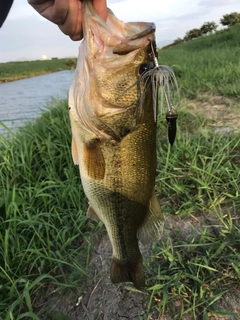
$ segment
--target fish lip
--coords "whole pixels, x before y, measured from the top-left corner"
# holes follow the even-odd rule
[[[147,23],[147,28],[144,30],[130,37],[127,37],[127,39],[131,40],[135,40],[140,39],[146,36],[155,32],[156,28],[155,24],[153,23]]]
[[[155,39],[155,37],[151,35],[153,35],[156,29],[156,27],[154,23],[142,23],[147,26],[146,27],[144,30],[132,36],[126,37],[125,40],[127,40],[124,45],[117,47],[114,48],[113,51],[114,54],[124,55],[129,53],[137,49],[139,49],[143,46],[140,45],[139,47],[139,42],[137,42],[141,39],[150,37],[149,38],[148,41],[151,42]],[[145,42],[144,47],[146,44]]]

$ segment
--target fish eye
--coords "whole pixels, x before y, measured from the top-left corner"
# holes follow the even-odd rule
[[[139,75],[141,75],[146,72],[150,70],[151,68],[152,70],[152,65],[148,63],[144,63],[140,65],[139,70]]]

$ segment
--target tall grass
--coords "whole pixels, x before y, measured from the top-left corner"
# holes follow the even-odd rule
[[[211,211],[220,204],[226,204],[235,202],[235,205],[240,205],[240,187],[238,182],[240,181],[240,161],[239,157],[240,147],[240,137],[236,134],[224,135],[216,134],[209,130],[203,131],[203,127],[198,125],[201,122],[198,117],[193,117],[191,113],[187,113],[186,109],[182,108],[180,115],[179,124],[181,128],[173,151],[169,151],[167,142],[159,144],[158,151],[158,169],[159,173],[156,180],[157,189],[161,198],[166,198],[174,209],[173,213],[183,216],[188,214],[201,212],[203,207],[206,212]],[[193,126],[199,129],[193,134],[189,135],[189,128],[186,127],[188,122]],[[240,206],[235,209],[240,210]]]
[[[80,182],[78,169],[73,166],[69,148],[71,135],[66,101],[58,102],[56,107],[43,114],[34,124],[29,124],[22,128],[11,139],[1,136],[0,155],[0,267],[0,319],[12,319],[13,315],[17,320],[24,310],[32,314],[33,310],[31,296],[34,291],[41,288],[43,284],[49,282],[67,287],[76,281],[80,281],[83,276],[87,277],[86,243],[83,249],[82,244],[88,233],[82,234],[86,231],[87,221],[85,214],[86,203]],[[66,279],[71,269],[70,283]],[[84,261],[82,257],[84,252]]]
[[[237,25],[225,30],[219,31],[215,34],[201,37],[163,50],[159,50],[159,60],[160,64],[165,64],[171,66],[174,70],[179,80],[181,91],[190,98],[196,97],[199,93],[210,92],[238,98],[240,97],[240,88],[239,84],[240,80],[240,59],[239,54],[240,46],[239,42],[240,24]]]
[[[207,121],[203,118],[190,113],[184,107],[180,110],[179,121],[179,134],[173,150],[161,138],[165,133],[159,128],[158,159],[158,174],[156,180],[156,187],[165,215],[170,213],[178,216],[182,219],[191,218],[190,229],[188,237],[180,227],[173,229],[170,224],[170,235],[166,238],[153,246],[153,251],[149,268],[149,290],[151,294],[149,304],[149,315],[154,304],[163,316],[166,311],[175,319],[183,319],[186,315],[192,319],[212,319],[211,316],[224,315],[229,319],[239,319],[240,310],[238,305],[239,314],[223,308],[223,302],[230,293],[238,292],[240,281],[240,225],[239,221],[240,203],[240,161],[239,157],[240,147],[240,139],[239,134],[220,135],[207,128]]]

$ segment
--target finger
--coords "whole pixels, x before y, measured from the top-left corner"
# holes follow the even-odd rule
[[[44,17],[49,20],[56,24],[61,24],[65,21],[68,11],[69,5],[69,1],[63,0],[28,0],[29,4],[38,12]]]
[[[106,0],[93,0],[93,5],[98,15],[105,21],[106,21],[108,13]]]
[[[69,0],[69,3],[68,12],[66,16],[65,20],[62,24],[58,24],[58,26],[62,32],[69,36],[72,40],[76,41],[77,40],[81,40],[83,36],[82,31],[82,5],[80,1],[76,0]]]

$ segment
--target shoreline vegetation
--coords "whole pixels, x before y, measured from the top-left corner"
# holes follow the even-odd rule
[[[3,83],[11,82],[24,79],[31,78],[37,76],[48,74],[55,72],[71,69],[72,68],[69,68],[61,70],[45,71],[40,71],[32,74],[24,75],[20,75],[12,77],[4,78],[0,80],[0,84]]]
[[[237,26],[229,32],[222,32],[197,39],[159,51],[159,63],[168,65],[174,69],[178,81],[182,103],[178,106],[177,135],[173,148],[169,147],[165,117],[159,113],[157,139],[157,165],[156,190],[166,221],[163,239],[149,248],[144,247],[144,268],[146,272],[146,291],[139,292],[130,284],[113,285],[108,278],[111,247],[102,224],[89,220],[86,215],[88,203],[81,186],[78,167],[73,165],[71,154],[71,131],[66,100],[54,101],[41,116],[6,137],[0,136],[0,320],[33,319],[37,320],[118,319],[128,318],[142,320],[150,319],[209,320],[240,320],[240,163],[240,94],[239,33]]]
[[[32,77],[46,74],[60,71],[73,69],[75,68],[77,59],[75,58],[67,58],[65,59],[39,60],[31,61],[22,61],[12,62],[0,63],[0,83],[5,83]]]

